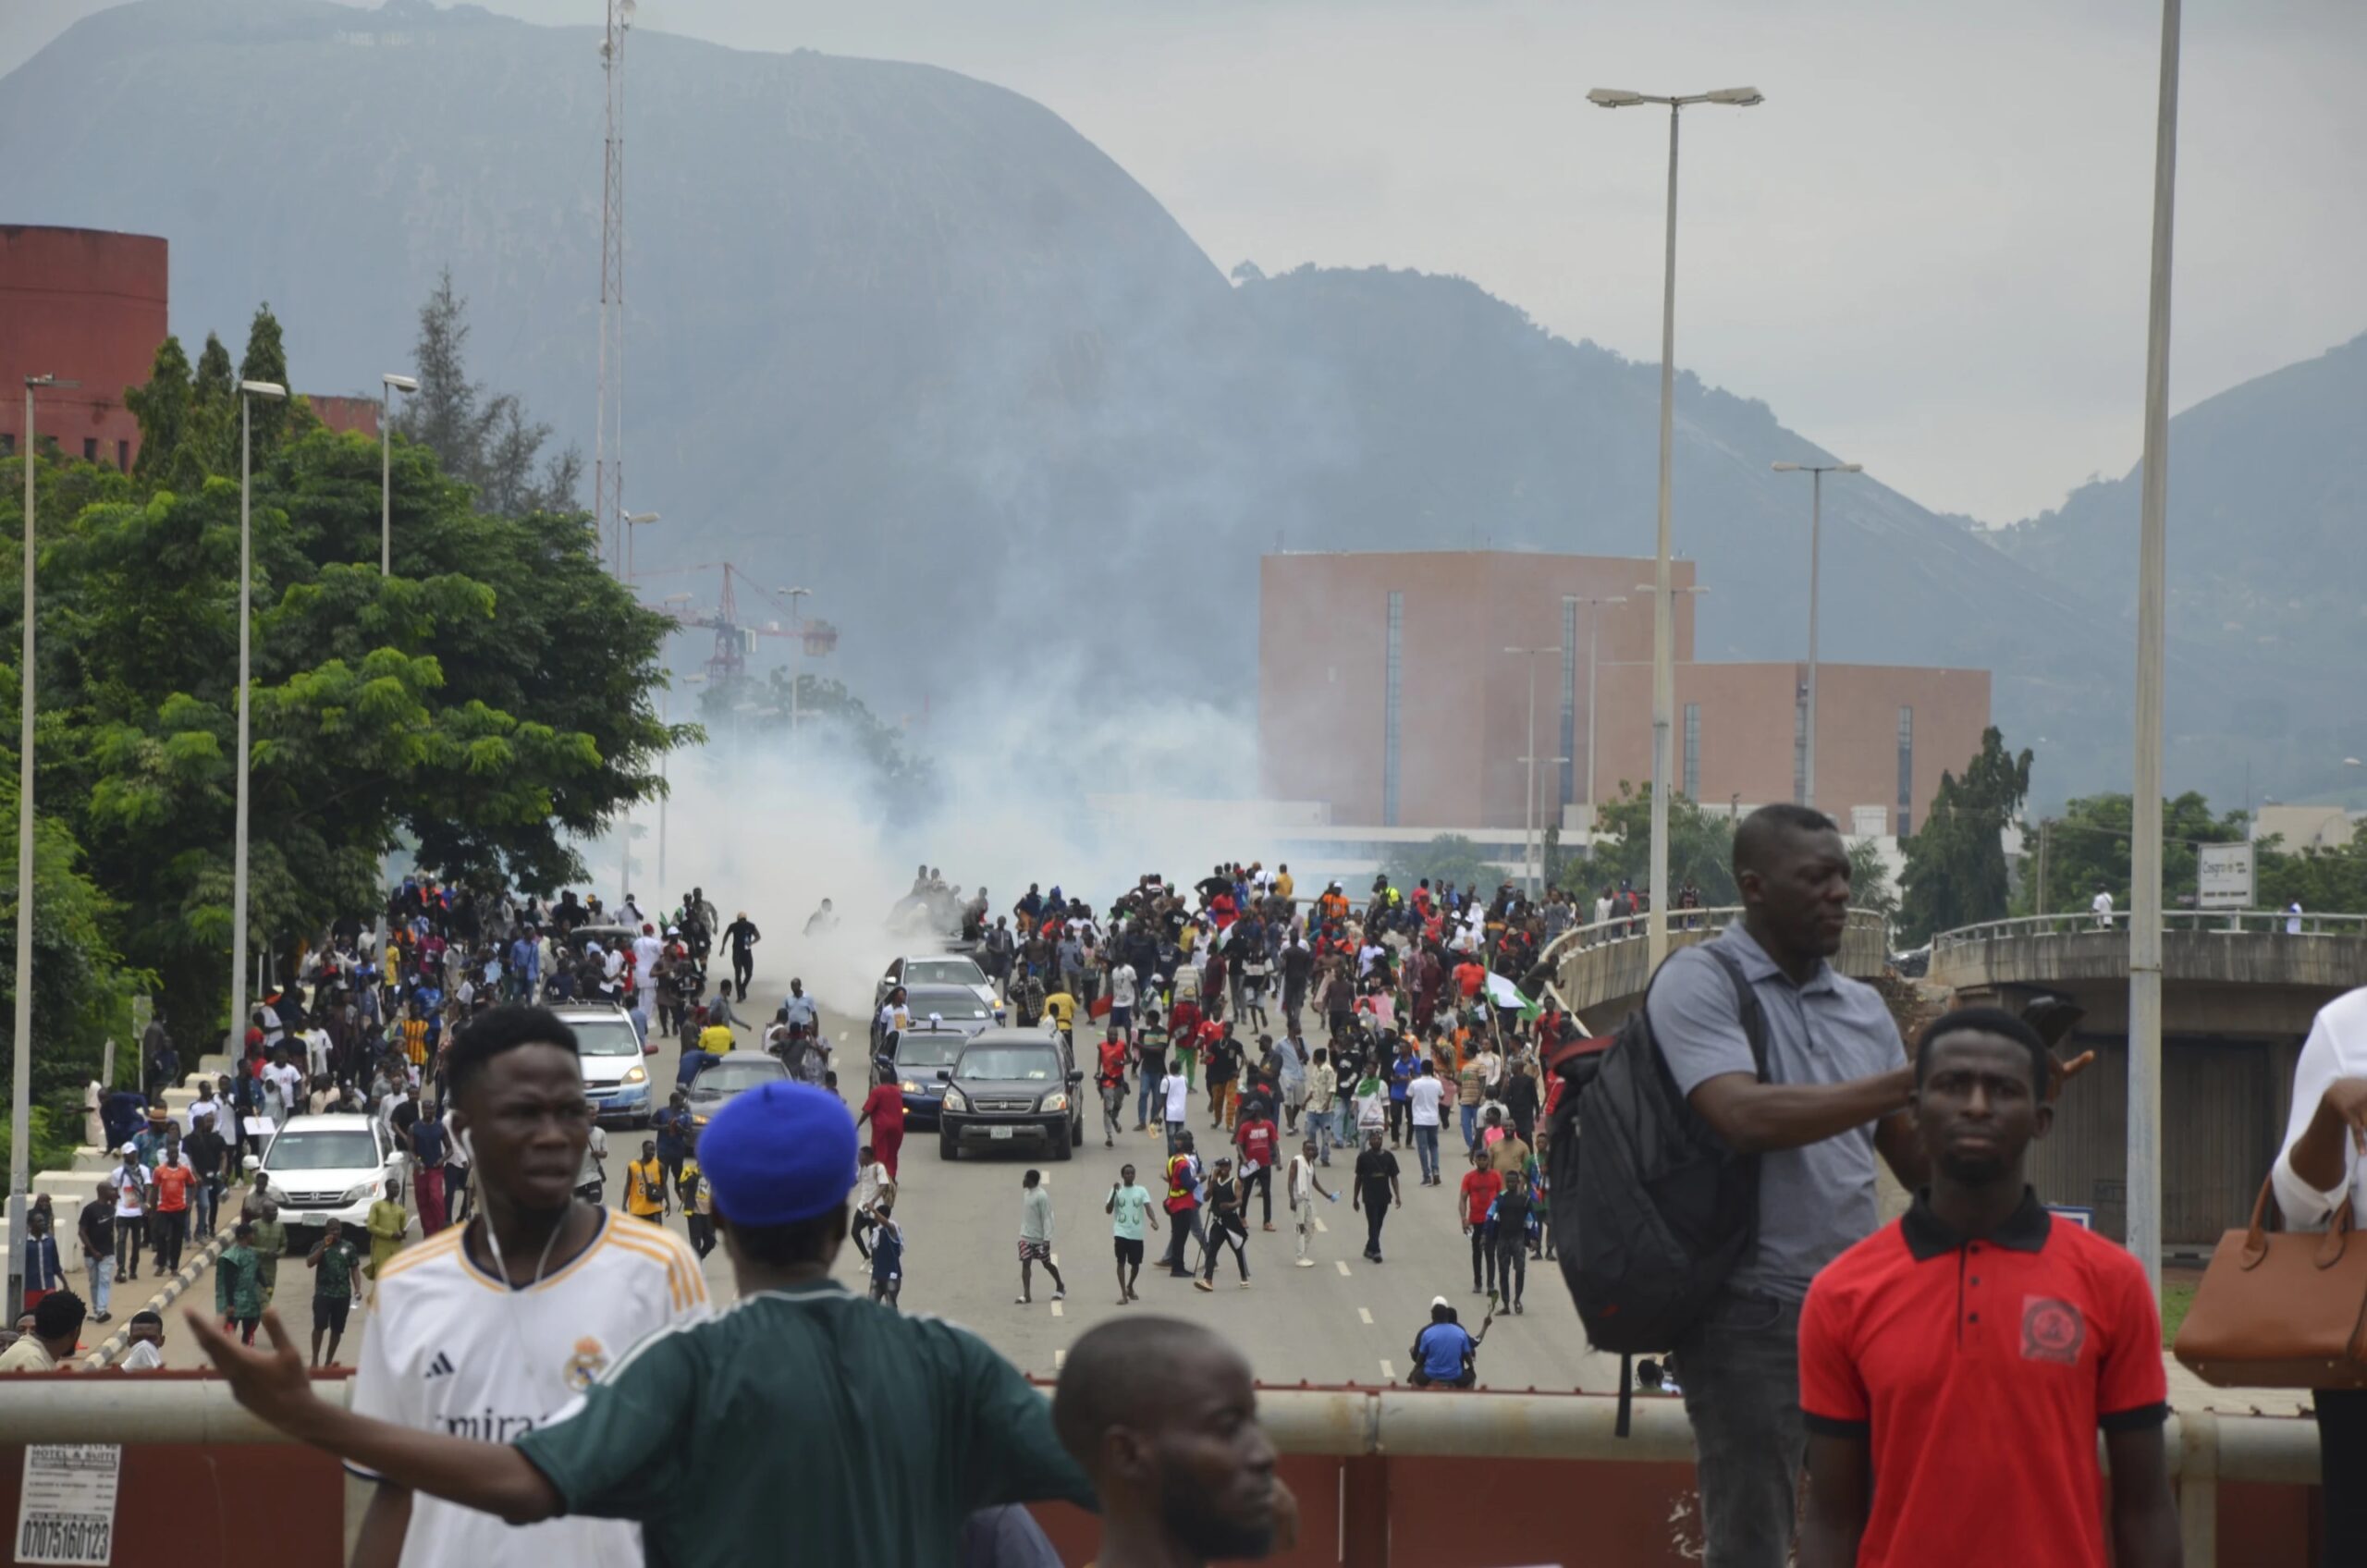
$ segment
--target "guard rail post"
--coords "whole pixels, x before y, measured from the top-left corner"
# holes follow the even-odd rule
[[[2178,1413],[2178,1511],[2185,1568],[2216,1568],[2217,1505],[2220,1435],[2219,1416],[2206,1410]]]

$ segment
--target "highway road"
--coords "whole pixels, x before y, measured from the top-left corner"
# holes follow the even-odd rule
[[[975,1329],[1029,1374],[1052,1378],[1074,1338],[1103,1319],[1130,1311],[1164,1311],[1209,1324],[1238,1344],[1263,1382],[1377,1385],[1403,1381],[1410,1345],[1436,1295],[1445,1294],[1476,1330],[1487,1300],[1470,1290],[1469,1247],[1455,1220],[1455,1186],[1462,1170],[1449,1157],[1445,1187],[1421,1188],[1412,1148],[1399,1150],[1404,1204],[1386,1223],[1383,1265],[1363,1259],[1364,1220],[1350,1209],[1348,1160],[1339,1154],[1325,1181],[1343,1195],[1320,1210],[1313,1268],[1298,1269],[1282,1195],[1277,1191],[1275,1231],[1250,1231],[1251,1289],[1237,1289],[1230,1258],[1221,1263],[1214,1293],[1202,1292],[1157,1268],[1166,1232],[1152,1235],[1137,1307],[1117,1305],[1110,1226],[1100,1208],[1123,1162],[1134,1161],[1143,1184],[1159,1192],[1160,1139],[1130,1131],[1110,1149],[1100,1143],[1097,1101],[1085,1144],[1068,1163],[1043,1162],[1036,1153],[971,1152],[955,1165],[941,1160],[935,1135],[914,1128],[902,1146],[898,1215],[908,1243],[901,1309],[933,1314]],[[1524,1315],[1498,1317],[1478,1358],[1481,1383],[1488,1387],[1603,1392],[1616,1386],[1616,1359],[1589,1352],[1556,1267],[1532,1262]],[[1049,1283],[1038,1270],[1033,1305],[1018,1306],[1017,1244],[1022,1174],[1039,1162],[1056,1207],[1055,1258],[1069,1286],[1066,1301],[1049,1302]],[[825,1011],[843,1096],[859,1105],[866,1085],[865,1018]],[[796,968],[794,940],[758,949],[769,962],[751,988],[748,1016],[768,1019]],[[280,1305],[292,1324],[308,1324],[306,1271],[296,1258],[283,1266]],[[644,1133],[611,1129],[608,1200],[621,1202],[623,1161],[637,1156]],[[706,1282],[718,1305],[737,1296],[721,1247],[705,1261]],[[195,1344],[176,1321],[166,1341],[170,1366],[196,1365]],[[868,1285],[863,1259],[848,1246],[835,1273],[858,1292]],[[672,1084],[678,1054],[670,1040],[649,1061],[655,1085]],[[1216,1151],[1203,1107],[1195,1109],[1204,1156]],[[202,1277],[185,1299],[211,1305],[212,1280]],[[339,1359],[350,1366],[360,1352],[357,1334]]]

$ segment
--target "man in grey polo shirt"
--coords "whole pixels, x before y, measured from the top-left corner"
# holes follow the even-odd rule
[[[1874,988],[1838,974],[1825,961],[1840,947],[1850,894],[1850,864],[1835,824],[1808,807],[1777,803],[1754,812],[1736,830],[1733,854],[1745,915],[1711,943],[1740,965],[1764,1015],[1767,1081],[1760,1081],[1731,979],[1710,951],[1689,947],[1669,956],[1649,994],[1649,1021],[1678,1088],[1705,1121],[1735,1149],[1761,1155],[1759,1234],[1704,1320],[1676,1348],[1688,1415],[1695,1429],[1708,1568],[1779,1568],[1788,1560],[1805,1439],[1798,1402],[1797,1337],[1801,1305],[1815,1272],[1877,1228],[1874,1158],[1877,1149],[1910,1191],[1928,1180],[1928,1165],[1911,1133],[1913,1075],[1895,1023]]]

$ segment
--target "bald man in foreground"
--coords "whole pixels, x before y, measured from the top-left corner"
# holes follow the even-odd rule
[[[1053,1425],[1062,1446],[1090,1479],[1102,1505],[1103,1537],[1096,1568],[1196,1568],[1209,1561],[1257,1559],[1296,1543],[1296,1501],[1276,1477],[1276,1452],[1257,1420],[1250,1366],[1226,1341],[1206,1328],[1176,1318],[1149,1317],[1115,1319],[1088,1331],[1071,1348],[1059,1379],[1052,1405]]]

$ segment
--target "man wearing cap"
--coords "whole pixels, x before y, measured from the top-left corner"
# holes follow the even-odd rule
[[[567,1513],[641,1521],[646,1557],[681,1568],[716,1568],[779,1559],[791,1535],[801,1562],[902,1564],[952,1560],[964,1516],[979,1507],[1058,1497],[1092,1507],[1092,1487],[1055,1439],[1049,1406],[1016,1370],[974,1335],[936,1319],[892,1315],[853,1297],[828,1274],[845,1235],[857,1153],[854,1129],[840,1101],[815,1086],[776,1081],[733,1097],[706,1128],[699,1152],[742,1301],[731,1312],[693,1327],[659,1330],[606,1369],[577,1401],[504,1444],[391,1426],[321,1402],[275,1318],[269,1354],[242,1348],[205,1323],[196,1331],[244,1404],[282,1429],[418,1489],[523,1525]]]

